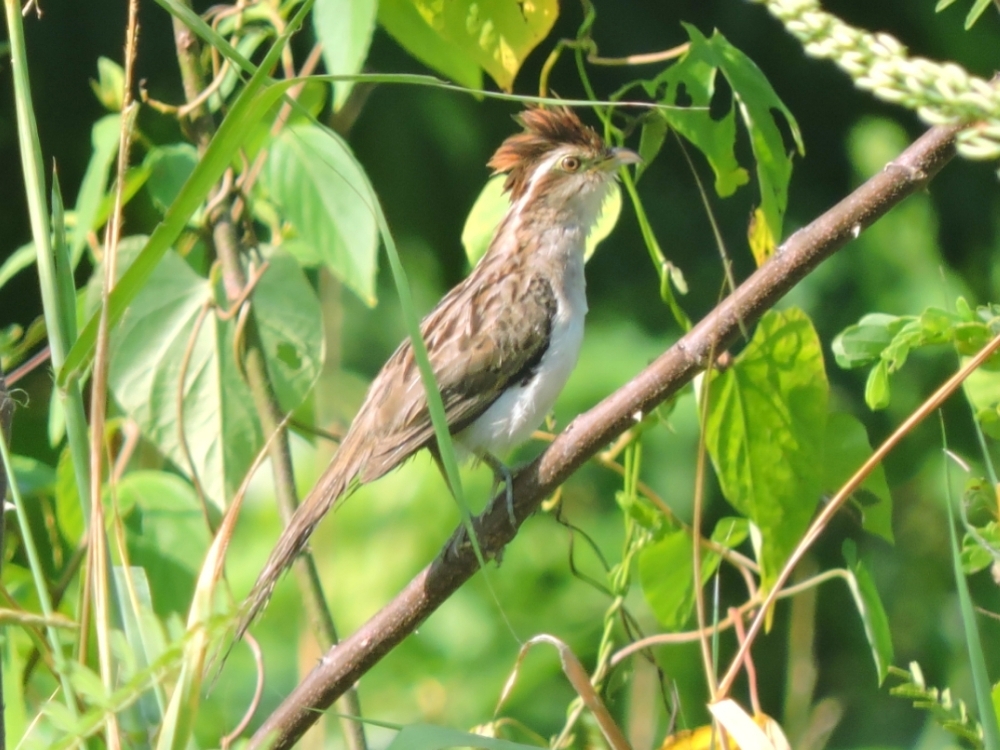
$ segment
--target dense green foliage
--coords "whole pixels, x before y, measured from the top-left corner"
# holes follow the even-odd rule
[[[811,27],[788,0],[678,4],[352,0],[263,0],[235,13],[168,0],[142,4],[131,109],[123,113],[125,10],[114,4],[47,4],[18,23],[16,2],[8,0],[0,108],[0,363],[8,374],[48,342],[51,354],[12,385],[18,405],[9,458],[16,484],[4,537],[1,651],[6,741],[29,746],[111,745],[116,732],[130,746],[217,747],[252,703],[257,670],[249,646],[239,643],[223,666],[227,627],[278,534],[277,479],[266,465],[246,482],[273,437],[260,377],[270,384],[273,411],[289,415],[290,450],[300,495],[318,477],[377,369],[424,312],[480,257],[506,202],[482,165],[514,126],[509,117],[538,95],[596,102],[583,116],[611,142],[638,149],[646,162],[626,172],[593,236],[587,274],[591,312],[582,357],[547,426],[552,433],[629,381],[802,226],[892,160],[927,123],[984,117],[985,127],[959,137],[960,160],[803,281],[723,358],[725,368],[698,379],[574,475],[504,552],[359,681],[361,712],[372,721],[473,728],[532,745],[556,738],[583,747],[604,741],[550,652],[536,646],[519,662],[520,644],[543,632],[561,639],[598,678],[600,693],[636,749],[691,746],[712,717],[706,705],[739,645],[730,627],[702,650],[693,636],[700,596],[706,621],[731,621],[733,607],[760,613],[768,625],[754,643],[755,676],[737,680],[732,698],[775,719],[795,749],[998,746],[989,684],[1000,679],[995,621],[973,613],[1000,609],[993,578],[1000,548],[997,479],[989,457],[1000,434],[1000,369],[991,359],[946,406],[868,473],[797,567],[791,596],[760,610],[812,522],[883,440],[949,375],[1000,332],[996,161],[1000,140],[1000,94],[985,84],[1000,49],[1000,17],[987,2],[883,2],[864,9],[833,2]],[[318,529],[310,545],[339,632],[353,633],[435,556],[462,516],[433,460],[422,454],[375,484],[361,488]],[[267,678],[247,739],[326,649],[306,614],[300,577],[286,576],[253,632]],[[201,102],[185,103],[171,14],[200,35],[201,54],[180,59],[216,85]],[[105,297],[106,234],[118,195],[125,204],[113,293]],[[459,501],[481,509],[491,488],[487,468],[463,466]],[[404,746],[453,746],[465,738],[416,732],[396,738]],[[635,66],[618,58],[689,42],[690,47]],[[616,650],[658,632],[664,643],[616,661]],[[343,746],[333,717],[321,720],[315,742]],[[525,461],[545,448],[542,434],[510,458]],[[368,727],[372,747],[389,744],[393,731]],[[129,162],[117,165],[123,127],[132,139]],[[102,307],[110,323],[110,348],[98,343]],[[92,501],[89,473],[100,464],[103,483]],[[707,539],[696,563],[692,519]],[[916,54],[964,65],[939,69]],[[890,32],[913,50],[864,30]],[[224,246],[239,249],[236,272]]]

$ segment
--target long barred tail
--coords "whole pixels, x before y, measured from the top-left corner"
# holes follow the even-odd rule
[[[266,606],[279,579],[305,547],[315,527],[323,517],[344,494],[356,473],[351,467],[341,465],[350,461],[338,461],[340,451],[309,495],[296,511],[287,527],[283,531],[243,605],[235,635],[234,643],[240,640],[250,625]]]

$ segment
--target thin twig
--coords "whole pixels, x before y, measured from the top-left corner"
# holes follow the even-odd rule
[[[690,47],[690,42],[686,42],[672,48],[658,52],[635,54],[618,58],[605,58],[597,56],[596,50],[587,56],[587,62],[595,65],[608,66],[634,66],[658,63],[677,58],[686,53]]]
[[[238,739],[249,724],[259,705],[265,682],[265,677],[262,652],[258,641],[249,633],[245,633],[243,639],[252,652],[256,668],[257,680],[255,690],[250,703],[241,720],[234,729],[220,740],[220,747],[225,750]]]
[[[611,661],[612,667],[633,654],[653,647],[684,644],[694,642],[704,637],[711,637],[732,627],[734,623],[732,615],[733,610],[742,616],[754,611],[760,606],[761,598],[759,594],[746,601],[738,607],[730,609],[730,616],[713,625],[709,625],[703,630],[656,634],[633,642],[617,651]],[[848,578],[847,573],[841,568],[829,570],[782,590],[777,598],[782,599],[795,596],[807,589],[812,588],[835,578]]]
[[[110,335],[109,330],[109,297],[117,277],[117,253],[121,230],[125,177],[128,166],[135,112],[132,91],[138,32],[138,0],[130,0],[125,45],[125,65],[114,208],[106,229],[102,302],[95,353],[91,393],[90,499],[91,503],[90,552],[93,562],[93,584],[96,638],[102,682],[108,695],[114,691],[114,683],[110,631],[111,604],[107,546],[102,499],[102,483],[104,432],[107,403]],[[117,717],[110,711],[106,719],[106,741],[110,750],[119,750],[121,742]],[[88,633],[82,632],[81,639],[86,641]]]

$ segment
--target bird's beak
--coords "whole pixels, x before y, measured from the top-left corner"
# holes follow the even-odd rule
[[[603,162],[602,167],[608,171],[612,171],[622,166],[642,163],[643,159],[634,151],[630,149],[621,147],[611,148],[609,157]]]

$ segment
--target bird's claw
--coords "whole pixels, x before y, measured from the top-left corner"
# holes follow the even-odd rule
[[[491,496],[495,496],[497,490],[502,480],[505,487],[505,491],[506,507],[511,527],[516,530],[517,526],[517,521],[513,503],[513,478],[510,469],[502,462],[491,455],[487,454],[483,457],[483,461],[492,469],[494,476],[494,480],[491,491]]]

